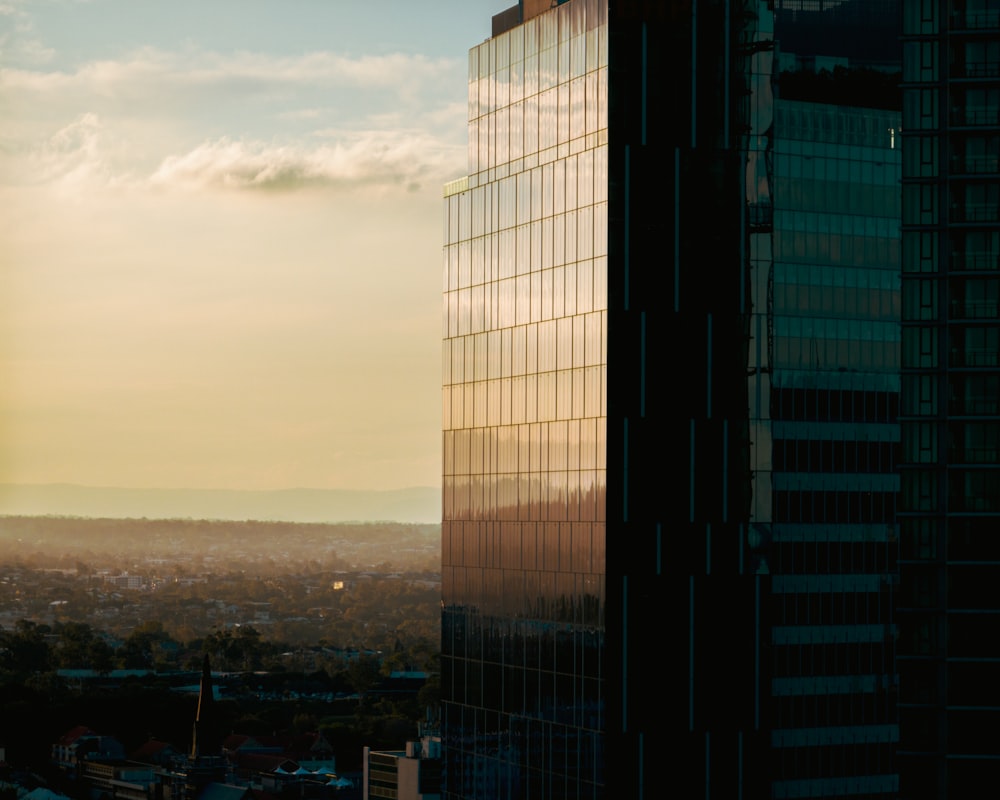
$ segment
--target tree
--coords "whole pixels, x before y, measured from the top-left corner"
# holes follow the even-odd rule
[[[90,625],[79,622],[68,622],[55,625],[55,632],[58,636],[54,659],[60,668],[90,668],[91,654],[91,648],[97,639]]]
[[[419,691],[417,697],[417,702],[420,707],[424,709],[436,709],[440,706],[441,696],[440,673],[434,673],[429,675],[424,685]]]
[[[291,729],[294,733],[299,734],[317,731],[318,723],[317,719],[314,714],[305,712],[300,712],[295,714],[292,720]]]
[[[261,669],[264,657],[270,654],[272,648],[261,641],[261,634],[251,626],[244,625],[214,632],[204,640],[204,649],[213,657],[213,661],[218,660],[224,669],[250,671]]]
[[[31,673],[48,671],[51,667],[53,659],[51,649],[44,637],[51,629],[46,625],[41,625],[22,619],[17,622],[13,631],[0,631],[0,668],[15,672]]]
[[[25,688],[33,691],[44,697],[51,699],[59,697],[66,692],[66,681],[55,672],[38,672],[25,679],[24,683]]]
[[[120,662],[122,667],[128,669],[149,669],[154,668],[162,657],[164,645],[179,645],[164,629],[161,621],[149,621],[137,626],[126,639],[122,647],[118,652]]]
[[[96,638],[90,645],[88,656],[89,658],[89,667],[102,675],[109,673],[115,666],[115,661],[114,652],[107,642],[100,638]]]
[[[380,666],[378,658],[374,656],[361,655],[357,658],[350,661],[346,670],[349,682],[363,700],[368,690],[377,683],[380,677]]]

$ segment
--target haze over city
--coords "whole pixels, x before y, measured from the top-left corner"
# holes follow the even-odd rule
[[[441,184],[466,172],[466,47],[486,37],[497,4],[480,0],[423,5],[391,0],[366,4],[331,2],[134,2],[123,0],[9,0],[0,5],[0,107],[5,123],[0,145],[0,428],[0,483],[272,491],[289,488],[384,490],[440,485],[440,344]]]

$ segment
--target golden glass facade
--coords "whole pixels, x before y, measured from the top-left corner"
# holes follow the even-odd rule
[[[607,143],[607,3],[579,0],[544,13],[471,49],[469,60],[469,176],[445,189],[443,389],[443,670],[449,797],[597,796],[602,780],[603,685],[599,660],[603,649],[606,455],[608,150]]]

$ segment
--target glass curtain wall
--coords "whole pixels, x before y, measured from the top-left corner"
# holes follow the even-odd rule
[[[893,754],[899,737],[896,704],[894,577],[897,568],[896,499],[898,493],[900,305],[899,266],[899,182],[901,166],[898,113],[778,99],[775,109],[773,157],[774,252],[771,312],[773,331],[770,414],[772,499],[768,569],[771,576],[771,719],[777,796],[838,797],[857,792],[867,797],[895,796],[899,786]]]
[[[601,661],[604,643],[607,329],[607,2],[574,0],[489,39],[469,53],[469,175],[445,188],[443,388],[443,714],[447,797],[588,798],[601,796],[604,783],[604,686]]]

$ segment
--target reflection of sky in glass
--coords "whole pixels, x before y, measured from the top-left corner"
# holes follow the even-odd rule
[[[487,737],[479,751],[542,747],[537,731],[522,744],[504,743],[521,718],[539,716],[589,733],[567,731],[581,752],[592,752],[603,722],[598,653],[603,640],[607,303],[606,30],[595,3],[575,2],[542,15],[469,51],[469,189],[445,198],[446,233],[443,365],[444,481],[443,533],[444,670],[455,669],[451,702],[456,707],[484,707],[512,715]],[[554,766],[538,754],[530,758],[533,770],[569,772],[587,784],[594,779],[594,763]],[[464,719],[449,724],[453,743],[474,741]],[[525,757],[513,750],[507,754],[516,763]]]

